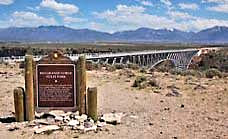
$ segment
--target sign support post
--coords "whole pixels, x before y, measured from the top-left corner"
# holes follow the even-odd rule
[[[88,93],[87,91],[88,97],[88,116],[90,117],[95,121],[99,120],[98,119],[97,112],[97,88],[95,87],[93,88],[88,88]]]
[[[26,115],[25,113],[26,120],[30,121],[34,120],[35,116],[34,115],[34,96],[33,79],[33,56],[31,55],[26,55],[25,60],[25,103],[26,107],[25,105],[26,111],[25,110]]]
[[[14,101],[15,113],[15,117],[17,122],[23,122],[25,120],[24,113],[24,92],[23,88],[15,88],[14,91]]]
[[[78,96],[79,96],[77,100],[79,103],[78,102],[79,109],[79,113],[82,114],[86,114],[86,61],[85,56],[80,56],[77,63],[77,85],[76,89],[77,87]]]

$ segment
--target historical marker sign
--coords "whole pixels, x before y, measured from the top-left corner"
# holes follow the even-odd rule
[[[40,60],[36,65],[36,93],[35,97],[36,107],[38,111],[42,111],[55,109],[66,110],[64,111],[71,110],[76,110],[76,77],[75,64],[68,58],[62,55],[62,54],[58,52],[54,52],[48,56],[47,57]]]

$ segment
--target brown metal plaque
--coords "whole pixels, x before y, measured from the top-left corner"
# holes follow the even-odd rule
[[[75,65],[73,64],[37,64],[36,70],[37,76],[37,106],[38,108],[47,107],[56,107],[62,109],[60,108],[67,107],[72,107],[72,108],[76,106],[75,75]]]

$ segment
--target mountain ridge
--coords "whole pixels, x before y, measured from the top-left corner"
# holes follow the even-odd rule
[[[135,42],[139,41],[144,42],[168,42],[187,43],[185,42],[192,43],[196,42],[199,43],[228,43],[228,27],[222,26],[216,26],[202,30],[198,32],[187,32],[176,29],[155,29],[142,27],[135,30],[122,31],[111,33],[103,32],[94,30],[86,29],[74,29],[69,27],[61,26],[40,26],[38,27],[16,27],[0,28],[0,41],[5,42],[17,41],[18,42],[62,42],[66,43],[77,42],[85,42],[108,41],[112,41]]]

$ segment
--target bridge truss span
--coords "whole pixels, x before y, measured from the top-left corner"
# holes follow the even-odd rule
[[[86,56],[86,61],[91,61],[97,63],[101,63],[113,65],[116,64],[130,64],[128,63],[136,64],[142,67],[152,68],[163,61],[167,60],[171,60],[177,69],[187,69],[189,66],[193,57],[194,56],[199,53],[200,53],[200,49],[184,49],[180,50],[168,50],[148,51],[140,51],[124,53],[100,53],[82,54]],[[10,57],[0,57],[0,62],[6,62],[10,63],[15,62],[20,62],[24,61],[24,56],[12,56]],[[81,54],[68,54],[70,55],[65,55],[69,57],[74,61],[76,61]],[[34,56],[35,61],[37,61],[43,57],[45,56]]]
[[[172,61],[176,68],[179,69],[183,69],[183,70],[188,68],[191,61],[193,57],[194,56],[200,51],[196,49],[187,49],[189,50],[184,50],[164,51],[143,52],[127,53],[119,53],[111,55],[103,55],[96,57],[87,58],[87,60],[92,61],[96,63],[101,63],[114,65],[115,64],[126,64],[130,63],[139,65],[140,67],[151,68],[164,61],[168,60]]]

